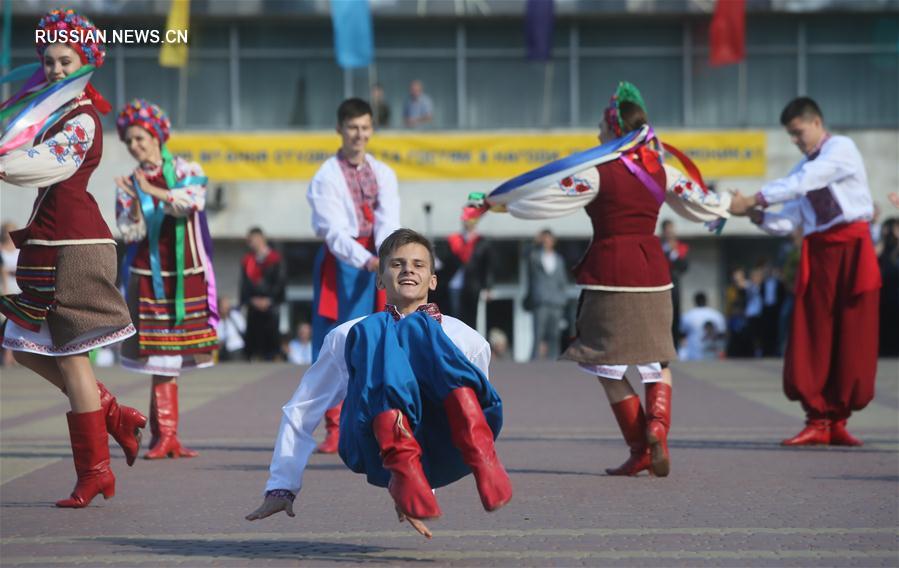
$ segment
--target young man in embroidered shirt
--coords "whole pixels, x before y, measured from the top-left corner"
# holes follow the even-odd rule
[[[822,112],[813,99],[801,97],[789,102],[781,114],[781,122],[793,142],[805,156],[786,177],[768,182],[755,196],[744,196],[735,191],[730,208],[731,214],[746,215],[766,233],[789,236],[796,228],[802,228],[804,237],[796,286],[792,326],[785,356],[783,376],[785,393],[789,399],[800,401],[807,415],[806,427],[797,435],[783,441],[783,445],[832,445],[859,446],[863,443],[847,431],[846,422],[852,411],[860,411],[873,399],[878,353],[878,325],[881,276],[868,225],[873,215],[873,203],[861,154],[851,138],[830,134],[825,128]],[[768,208],[777,204],[783,205],[777,213]]]
[[[432,536],[422,521],[442,515],[432,489],[446,485],[472,472],[485,510],[494,511],[512,499],[511,482],[495,451],[494,440],[503,424],[501,399],[487,380],[490,345],[476,332],[456,318],[441,315],[436,305],[427,303],[428,293],[437,286],[431,242],[413,230],[401,229],[387,237],[379,250],[378,288],[385,290],[388,304],[385,311],[342,324],[329,333],[315,363],[304,376],[292,398],[284,407],[263,504],[245,518],[254,521],[282,511],[293,517],[292,503],[301,486],[301,476],[315,445],[311,434],[327,409],[343,401],[339,455],[354,472],[366,474],[370,484],[388,488],[401,521],[407,519],[422,536]]]
[[[373,133],[371,105],[361,99],[351,98],[342,102],[337,111],[337,132],[341,138],[341,146],[336,155],[326,160],[315,174],[308,187],[307,198],[312,209],[312,225],[315,233],[325,241],[315,259],[313,281],[314,290],[312,324],[312,361],[316,361],[327,333],[339,325],[383,308],[384,296],[376,290],[375,282],[378,265],[377,250],[387,236],[399,228],[400,209],[396,176],[391,168],[367,153],[367,145]],[[340,405],[328,410],[325,416],[327,436],[317,450],[323,453],[336,453],[339,434]]]

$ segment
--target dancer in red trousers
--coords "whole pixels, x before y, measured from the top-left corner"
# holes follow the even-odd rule
[[[771,181],[752,197],[735,192],[730,211],[736,215],[747,215],[763,230],[774,235],[788,235],[801,226],[804,236],[795,293],[795,304],[783,371],[784,391],[788,398],[801,402],[807,418],[805,428],[795,436],[783,441],[783,445],[821,445],[860,446],[863,442],[847,432],[846,423],[852,412],[862,410],[873,399],[878,355],[878,328],[881,275],[870,235],[869,223],[873,216],[873,202],[861,153],[850,138],[831,134],[826,130],[820,108],[811,98],[801,97],[790,102],[781,113],[781,122],[793,142],[805,156],[787,177]],[[782,203],[781,211],[773,211],[768,207]]]
[[[63,93],[72,85],[75,89],[38,129],[31,148],[19,148],[0,155],[0,178],[10,184],[39,188],[31,218],[23,229],[10,233],[20,253],[16,278],[22,293],[0,298],[0,310],[8,319],[4,332],[3,347],[13,350],[17,361],[46,379],[68,396],[71,408],[67,418],[78,481],[70,497],[56,503],[58,507],[85,508],[99,492],[107,499],[115,494],[115,478],[110,468],[108,433],[123,447],[128,465],[132,465],[140,448],[140,431],[147,419],[133,408],[118,405],[114,396],[96,379],[88,357],[89,350],[124,340],[135,333],[125,302],[116,287],[116,244],[93,198],[87,191],[88,182],[102,155],[102,127],[98,112],[109,112],[109,105],[90,84],[76,81],[102,65],[105,53],[103,45],[94,41],[97,30],[90,21],[71,10],[55,10],[42,17],[38,29],[44,31],[43,41],[36,45],[43,70],[24,87],[32,93],[46,87],[46,93]],[[56,43],[58,38],[83,39],[84,43]],[[3,107],[14,108],[13,98]]]

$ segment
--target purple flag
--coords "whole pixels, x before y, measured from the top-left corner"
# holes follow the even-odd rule
[[[551,59],[553,29],[554,23],[554,0],[527,0],[525,24],[527,59],[541,61],[547,61]]]

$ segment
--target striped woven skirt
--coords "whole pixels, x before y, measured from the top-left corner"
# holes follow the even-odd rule
[[[114,244],[87,244],[59,246],[26,246],[21,249],[15,275],[22,293],[0,297],[0,312],[8,318],[3,334],[3,348],[51,356],[73,355],[122,341],[135,333],[125,302],[115,285],[116,275],[116,250]]]
[[[206,281],[203,272],[184,275],[185,316],[181,322],[176,321],[175,296],[176,276],[163,274],[164,299],[156,299],[153,288],[152,277],[148,274],[137,274],[132,270],[129,279],[126,296],[131,317],[137,323],[138,334],[124,343],[122,349],[123,367],[138,372],[167,376],[178,376],[183,369],[207,367],[214,364],[214,353],[219,346],[215,327],[210,323]]]

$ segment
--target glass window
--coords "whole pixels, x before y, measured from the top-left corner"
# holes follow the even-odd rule
[[[189,32],[189,44],[191,49],[227,49],[230,44],[230,26],[226,24],[217,23],[201,20],[191,21]]]
[[[225,59],[215,59],[191,57],[188,69],[188,90],[186,126],[227,128],[230,124],[230,102],[229,61]]]
[[[580,43],[582,47],[595,47],[622,48],[635,45],[635,38],[638,38],[640,47],[671,47],[680,51],[682,44],[683,31],[679,22],[648,20],[635,20],[605,21],[601,23],[585,22],[579,26]]]
[[[648,107],[647,111],[653,124],[663,126],[678,126],[683,124],[682,70],[680,57],[656,57],[622,58],[585,57],[580,59],[580,120],[583,127],[597,127],[610,98],[614,93],[620,80],[626,80],[635,84],[640,90]]]
[[[792,50],[796,49],[798,30],[798,21],[780,14],[776,16],[764,15],[747,17],[746,44],[749,49],[753,47],[784,47]],[[707,35],[705,44],[708,45]]]
[[[747,65],[747,121],[750,126],[779,126],[779,119],[781,110],[789,101],[797,96],[797,61],[795,55],[749,55]]]
[[[568,125],[570,121],[569,67],[566,59],[556,59],[549,69],[545,64],[529,62],[521,58],[508,59],[490,58],[478,58],[467,63],[468,77],[467,119],[465,124],[470,128],[514,128]]]
[[[240,62],[240,108],[241,118],[240,129],[326,128],[333,127],[335,110],[343,98],[343,83],[341,71],[331,59],[294,59],[289,62],[272,60],[268,58],[243,58]]]
[[[454,59],[440,58],[417,58],[413,59],[391,58],[377,59],[376,68],[377,80],[383,87],[386,100],[391,110],[391,127],[403,127],[403,107],[408,95],[410,81],[417,79],[422,81],[425,93],[432,99],[434,110],[432,128],[457,128],[456,63]]]
[[[456,44],[456,25],[453,21],[435,22],[427,22],[420,19],[400,21],[374,19],[374,40],[376,48],[445,48],[454,49]]]
[[[899,62],[896,55],[830,55],[810,55],[808,59],[808,95],[819,103],[827,123],[835,127],[872,127],[879,128],[899,126]]]
[[[693,57],[693,99],[690,103],[692,110],[693,124],[688,126],[713,127],[723,127],[739,125],[740,120],[738,113],[739,96],[738,65],[732,65],[713,67],[709,65],[707,54],[701,54]]]
[[[178,99],[178,92],[179,70],[174,68],[162,68],[158,62],[158,57],[126,56],[124,73],[125,77],[125,89],[124,98],[126,102],[139,97],[158,105],[167,113],[174,127],[182,124],[179,116]]]
[[[264,48],[333,48],[333,37],[330,19],[313,22],[300,21],[282,22],[268,22],[250,23],[242,25],[239,30],[239,40],[241,49]]]
[[[899,16],[882,16],[863,14],[842,14],[837,16],[828,16],[810,17],[807,21],[807,40],[810,46],[843,44],[868,45],[874,44],[895,47],[899,41]]]
[[[468,49],[489,48],[512,48],[526,50],[525,24],[523,19],[509,20],[486,20],[479,19],[466,24],[466,45]],[[553,31],[553,48],[569,48],[569,27],[556,19]]]

